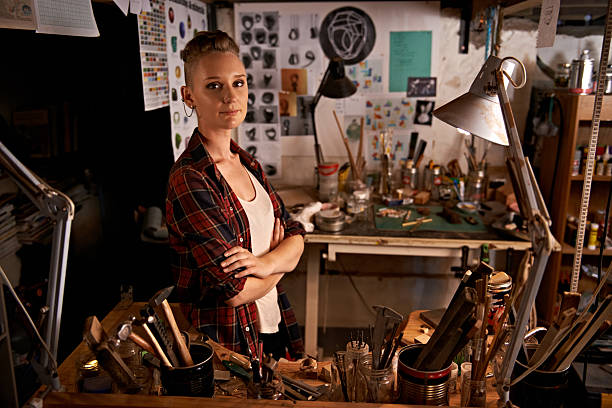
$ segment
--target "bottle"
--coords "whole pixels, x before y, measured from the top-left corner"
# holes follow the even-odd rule
[[[604,174],[604,162],[601,155],[598,155],[597,158],[596,163],[595,174],[599,176],[603,176]]]
[[[607,145],[606,144],[605,149],[603,156],[605,163],[604,174],[607,176],[612,176],[612,163],[610,160],[612,157],[612,153],[611,155],[610,150],[611,146]]]
[[[597,223],[592,222],[590,226],[590,231],[587,248],[590,250],[593,250],[597,249],[597,238],[599,226]]]

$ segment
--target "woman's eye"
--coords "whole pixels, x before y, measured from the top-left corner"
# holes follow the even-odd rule
[[[234,86],[237,87],[243,87],[245,85],[245,81],[243,80],[238,80],[234,82]]]
[[[216,89],[221,88],[221,86],[218,82],[214,82],[206,85],[207,88],[212,89]]]

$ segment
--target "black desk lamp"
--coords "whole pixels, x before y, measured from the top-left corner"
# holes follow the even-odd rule
[[[354,94],[357,90],[356,86],[345,75],[344,61],[338,57],[333,57],[330,61],[314,97],[311,107],[311,113],[312,117],[315,143],[315,152],[317,167],[324,161],[323,155],[318,141],[316,128],[315,113],[316,106],[322,96],[337,99],[348,97]]]

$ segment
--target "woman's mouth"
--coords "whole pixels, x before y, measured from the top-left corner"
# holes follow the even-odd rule
[[[234,116],[238,114],[241,111],[239,110],[231,110],[229,111],[224,111],[220,113],[223,115],[230,116]]]

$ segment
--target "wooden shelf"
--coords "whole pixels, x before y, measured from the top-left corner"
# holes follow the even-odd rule
[[[575,247],[572,246],[566,243],[562,243],[562,252],[564,255],[567,254],[574,254],[575,252]],[[593,255],[598,256],[599,254],[599,247],[595,250],[590,250],[585,247],[583,249],[583,255]],[[612,256],[612,248],[608,248],[610,249],[604,249],[604,256]]]
[[[606,182],[612,181],[612,176],[593,175],[592,180],[592,181],[597,182]],[[569,178],[573,181],[583,181],[584,179],[584,175],[575,175],[577,176],[572,176]]]

